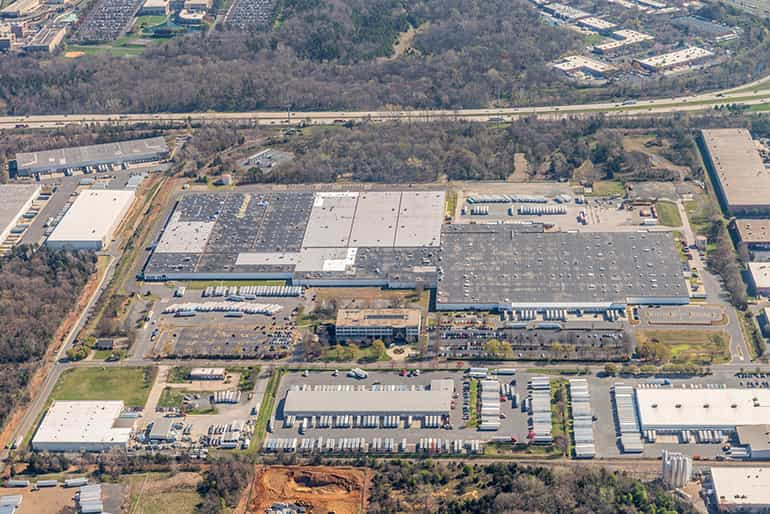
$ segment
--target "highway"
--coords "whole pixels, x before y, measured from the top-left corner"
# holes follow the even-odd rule
[[[770,103],[770,75],[753,82],[729,89],[696,95],[631,101],[548,106],[447,110],[405,110],[298,112],[279,111],[160,113],[112,114],[64,114],[0,117],[0,129],[53,128],[74,124],[105,125],[132,125],[150,123],[183,124],[190,122],[215,122],[219,121],[252,123],[260,125],[325,124],[366,121],[380,122],[391,121],[427,122],[447,119],[486,122],[508,121],[522,117],[534,116],[547,119],[557,119],[570,116],[593,115],[623,116],[660,115],[681,112],[699,112],[730,104],[749,106]]]

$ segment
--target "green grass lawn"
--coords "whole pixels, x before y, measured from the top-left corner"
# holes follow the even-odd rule
[[[378,355],[372,345],[361,347],[355,344],[349,344],[345,345],[337,344],[336,345],[325,347],[322,352],[321,359],[328,362],[382,362],[389,361],[390,357],[386,354]]]
[[[286,370],[282,368],[274,370],[268,382],[254,426],[254,429],[250,447],[248,451],[253,452],[258,451],[266,434],[267,424],[272,415],[276,400],[277,391],[282,377]]]
[[[695,330],[639,330],[636,334],[639,345],[646,341],[662,343],[669,347],[671,354],[671,362],[699,364],[703,365],[724,363],[730,361],[729,336],[725,331]]]
[[[478,380],[471,378],[469,388],[469,418],[465,426],[473,427],[477,427],[480,422],[478,415],[478,406],[479,384]]]
[[[122,400],[127,407],[144,407],[157,371],[151,367],[111,367],[109,368],[82,368],[67,370],[62,374],[51,395],[50,400]]]
[[[619,181],[613,180],[611,181],[598,181],[593,183],[592,192],[589,196],[593,196],[597,197],[617,195],[621,196],[625,196],[625,187],[623,183]]]
[[[189,395],[198,394],[204,403],[205,405],[205,400],[211,393],[207,392],[197,391],[175,388],[165,388],[160,397],[158,403],[158,407],[167,408],[176,408],[181,409],[183,405],[185,395]],[[217,412],[217,409],[213,407],[203,407],[205,408],[194,409],[187,411],[190,414],[213,414]]]
[[[668,201],[658,201],[656,204],[656,209],[660,224],[671,227],[680,227],[683,223],[676,204]]]

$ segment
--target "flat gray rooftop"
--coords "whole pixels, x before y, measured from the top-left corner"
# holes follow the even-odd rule
[[[447,225],[442,235],[442,248],[436,304],[465,305],[495,304],[528,307],[546,306],[574,307],[632,303],[687,303],[688,295],[679,258],[671,234],[662,232],[610,233],[544,233],[541,225]]]
[[[302,246],[307,247],[416,247],[439,246],[445,196],[443,191],[405,191],[401,192],[343,192],[317,193]]]
[[[770,206],[770,171],[765,166],[749,131],[745,129],[709,129],[702,131],[702,136],[705,143],[722,191],[729,207],[742,206]]]
[[[17,165],[19,173],[35,172],[45,168],[65,169],[69,167],[76,168],[101,163],[109,163],[119,161],[141,160],[168,153],[168,149],[164,137],[152,137],[154,138],[141,139],[102,144],[67,148],[27,153],[20,153],[16,155]]]
[[[0,184],[0,234],[4,233],[7,228],[14,228],[9,226],[15,224],[19,215],[23,214],[22,209],[39,192],[40,188],[37,184]]]

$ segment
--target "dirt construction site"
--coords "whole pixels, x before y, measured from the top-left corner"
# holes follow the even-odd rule
[[[369,471],[365,469],[342,467],[271,466],[258,468],[252,486],[247,490],[248,500],[242,513],[262,513],[275,502],[293,503],[306,508],[309,513],[357,514],[366,512],[369,483]]]

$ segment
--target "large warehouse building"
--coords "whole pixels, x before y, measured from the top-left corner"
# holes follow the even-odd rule
[[[134,197],[134,192],[130,190],[92,190],[83,191],[74,202],[46,241],[46,246],[57,249],[65,248],[79,250],[92,250],[97,251],[105,249],[113,238],[114,234],[130,207]]]
[[[32,449],[39,451],[62,452],[96,452],[107,451],[114,448],[127,448],[132,427],[116,427],[116,423],[124,407],[123,401],[55,401],[49,409],[32,440]]]
[[[296,387],[287,391],[283,410],[284,416],[304,417],[349,415],[354,416],[395,416],[404,417],[445,416],[450,414],[453,391],[453,387],[446,387],[452,380],[432,380],[429,389],[417,389],[402,384],[390,386],[385,385],[375,386],[369,389],[330,385],[323,386]]]
[[[444,230],[436,302],[437,310],[578,310],[601,311],[624,308],[629,304],[687,304],[689,296],[672,236],[665,232],[605,233],[545,233],[542,225],[499,225],[447,225]]]
[[[712,467],[711,472],[714,494],[714,498],[720,512],[732,512],[757,513],[770,511],[770,468],[754,467]]]
[[[35,184],[0,184],[0,246],[5,241],[22,218],[23,215],[28,211],[36,197],[40,194],[41,189],[39,185]]]
[[[149,138],[102,144],[26,153],[20,153],[16,155],[16,162],[15,175],[24,176],[42,175],[54,173],[63,173],[69,170],[81,170],[102,165],[113,165],[132,164],[162,160],[168,157],[169,149],[163,137]]]
[[[360,285],[396,287],[415,287],[419,282],[431,288],[434,284],[444,211],[444,191],[383,191],[379,192],[260,192],[194,193],[184,195],[176,205],[143,271],[145,280],[200,279],[290,279],[297,285]]]
[[[642,388],[635,391],[640,424],[643,431],[650,430],[666,433],[674,433],[684,430],[715,430],[733,432],[740,425],[765,425],[770,419],[770,389],[717,389],[709,388],[699,389],[669,388],[647,389]]]
[[[722,205],[731,215],[746,217],[770,217],[770,171],[765,165],[753,140],[749,131],[745,129],[702,129],[699,142],[706,166],[711,174]]]

